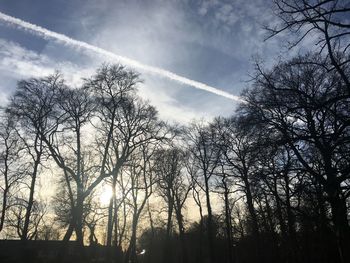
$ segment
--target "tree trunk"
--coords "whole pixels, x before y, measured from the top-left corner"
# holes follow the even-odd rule
[[[207,208],[208,216],[207,225],[208,237],[208,241],[209,245],[208,249],[210,261],[212,263],[217,262],[215,261],[214,248],[214,241],[213,226],[212,211],[210,199],[209,179],[205,173],[204,177],[205,181],[205,191]]]
[[[291,199],[290,195],[289,180],[288,176],[285,172],[284,174],[284,178],[286,191],[286,204],[287,216],[288,222],[287,220],[288,226],[288,232],[290,237],[294,240],[296,231],[295,230],[295,217],[292,211],[290,199]]]
[[[332,216],[332,220],[334,224],[335,232],[337,240],[339,255],[341,262],[349,262],[350,258],[349,251],[349,227],[347,217],[347,208],[345,200],[339,197],[339,191],[335,190],[329,193],[329,201],[331,206]]]
[[[264,262],[264,257],[263,252],[264,252],[261,246],[261,244],[259,230],[256,212],[254,207],[253,198],[250,187],[250,184],[248,180],[248,176],[246,173],[243,177],[243,179],[245,186],[245,190],[247,205],[249,213],[250,218],[250,222],[252,230],[253,245],[252,250],[255,255],[255,260],[260,260],[258,261]]]
[[[232,230],[231,213],[229,203],[229,190],[227,186],[227,184],[224,178],[223,177],[222,183],[223,182],[224,188],[224,192],[225,212],[225,220],[226,228],[227,242],[228,262],[232,262],[233,260],[233,247]]]
[[[113,218],[114,226],[114,234],[113,245],[114,247],[118,247],[119,243],[118,242],[118,226],[119,222],[118,213],[119,207],[117,203],[117,197],[113,198],[114,206],[114,214]]]
[[[75,224],[76,220],[75,215],[75,208],[72,208],[72,217],[67,230],[63,239],[63,242],[68,243],[68,242],[70,239],[72,235],[75,228]]]
[[[163,261],[165,263],[167,263],[169,259],[172,255],[171,250],[171,243],[170,245],[171,238],[172,220],[173,211],[174,203],[174,198],[170,191],[170,189],[168,189],[167,197],[168,201],[168,207],[167,222],[166,237],[166,241],[164,245],[166,247],[164,248]]]
[[[257,220],[257,218],[253,202],[252,192],[251,194],[250,185],[247,176],[245,175],[243,179],[245,186],[245,190],[247,202],[247,205],[251,220],[252,231],[254,236],[258,237],[259,235],[259,230]]]
[[[83,204],[84,200],[82,194],[82,189],[78,189],[82,187],[80,186],[78,186],[77,196],[76,211],[76,221],[75,225],[76,239],[79,245],[79,246],[83,247],[84,246],[83,239],[83,231],[82,233],[83,225]]]
[[[287,238],[287,231],[284,218],[283,219],[282,207],[280,197],[278,194],[277,185],[277,181],[276,174],[273,179],[273,194],[275,198],[276,206],[276,210],[277,216],[280,226],[283,242],[286,242]]]
[[[22,240],[27,240],[28,236],[28,235],[30,220],[31,211],[34,203],[34,196],[36,180],[39,166],[41,153],[39,153],[34,163],[34,167],[31,180],[30,191],[29,195],[28,204],[26,210],[24,225],[22,234],[21,239]]]
[[[138,220],[139,214],[138,216],[137,210],[135,210],[133,215],[132,226],[132,232],[128,248],[126,252],[124,262],[127,263],[133,263],[137,262],[136,249],[136,240],[137,226]]]
[[[182,263],[187,263],[188,259],[187,254],[186,243],[185,236],[185,232],[183,220],[182,209],[181,205],[180,200],[176,198],[176,205],[175,209],[177,221],[178,223],[179,234],[180,238],[182,255]]]
[[[0,222],[0,233],[2,230],[4,225],[5,215],[6,217],[7,202],[7,198],[8,190],[7,181],[6,179],[5,188],[3,193],[3,197],[2,208]]]
[[[196,190],[196,194],[193,194],[195,200],[197,205],[198,205],[200,217],[199,235],[199,241],[198,239],[199,247],[198,251],[197,260],[196,258],[197,263],[201,263],[203,260],[202,261],[203,249],[203,235],[204,229],[203,224],[204,222],[203,211],[199,196],[199,194]]]
[[[153,248],[153,243],[155,235],[154,224],[151,211],[150,208],[149,201],[147,201],[147,205],[149,220],[151,231],[151,237],[149,246],[150,250],[147,254],[147,262],[150,263],[152,262]]]
[[[116,176],[113,177],[112,188],[112,196],[109,203],[108,212],[108,216],[107,235],[107,241],[106,245],[109,249],[107,250],[111,250],[110,249],[112,245],[113,230],[114,212],[113,214],[114,208],[114,200],[116,197]]]
[[[2,208],[0,222],[0,233],[3,229],[6,213],[7,207],[7,197],[9,189],[8,174],[8,169],[9,171],[8,164],[8,148],[7,148],[4,160],[4,172],[3,172],[5,183],[3,195]]]
[[[166,231],[167,235],[167,238],[169,241],[171,232],[172,224],[172,218],[174,203],[173,198],[172,196],[168,196],[168,205],[167,222],[167,229],[166,227],[167,233]]]
[[[327,181],[325,187],[328,197],[331,208],[332,215],[332,219],[334,226],[335,233],[338,246],[339,258],[342,263],[350,261],[349,244],[349,226],[347,217],[348,215],[347,210],[346,199],[342,198],[341,182],[338,180],[336,170],[332,166],[332,162],[331,158],[328,153],[324,153],[325,172],[327,176]]]

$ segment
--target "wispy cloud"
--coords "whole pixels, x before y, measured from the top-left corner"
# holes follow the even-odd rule
[[[76,87],[80,86],[83,82],[83,78],[92,76],[98,64],[93,64],[88,67],[84,67],[65,60],[58,62],[53,58],[44,54],[40,54],[34,51],[28,49],[14,42],[0,38],[0,78],[2,82],[0,86],[0,105],[6,105],[14,89],[15,81],[22,78],[43,77],[52,74],[57,70],[62,73],[66,82],[69,86]],[[182,123],[188,123],[195,119],[199,119],[204,118],[208,120],[212,119],[217,113],[213,112],[208,112],[182,105],[172,94],[173,91],[163,89],[157,86],[168,86],[165,80],[160,82],[152,79],[147,79],[147,82],[139,84],[139,96],[146,100],[148,100],[155,106],[159,113],[160,119],[168,121]]]
[[[132,59],[122,56],[118,55],[106,50],[96,46],[94,46],[85,42],[76,40],[69,37],[63,34],[51,31],[45,28],[41,27],[11,16],[5,14],[0,12],[0,20],[1,20],[20,29],[25,30],[33,34],[48,40],[54,40],[66,45],[77,48],[80,48],[91,51],[113,60],[116,60],[131,67],[136,68],[143,71],[167,78],[198,89],[204,90],[229,99],[236,101],[243,101],[239,96],[236,96],[224,91],[200,82],[186,78],[169,71],[157,67],[149,66]]]
[[[2,73],[6,72],[6,76],[11,77],[15,79],[46,76],[52,74],[56,71],[62,72],[70,86],[78,86],[82,84],[84,77],[92,75],[95,69],[92,67],[82,67],[67,61],[62,61],[58,62],[47,56],[25,48],[12,41],[5,40],[0,38],[0,54],[1,58],[0,63],[0,69]]]

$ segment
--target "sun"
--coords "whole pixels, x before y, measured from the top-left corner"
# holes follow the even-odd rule
[[[112,190],[110,186],[104,186],[102,189],[100,196],[100,203],[103,205],[108,205],[112,196]]]

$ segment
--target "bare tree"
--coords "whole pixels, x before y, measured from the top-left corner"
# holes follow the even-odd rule
[[[47,206],[42,202],[34,201],[31,208],[30,220],[27,226],[26,223],[26,217],[27,213],[28,201],[20,197],[16,197],[16,205],[12,205],[9,209],[9,214],[7,218],[8,226],[16,231],[16,236],[23,240],[36,240],[38,237],[41,225],[44,217],[47,212]]]
[[[345,96],[346,90],[346,85],[336,73],[328,71],[318,65],[305,63],[304,60],[309,61],[310,57],[301,57],[275,67],[273,71],[267,72],[260,69],[254,89],[246,94],[247,105],[242,105],[242,114],[246,116],[246,121],[252,123],[260,123],[261,127],[266,130],[268,134],[273,135],[280,134],[282,142],[288,145],[302,166],[316,181],[322,185],[332,211],[332,218],[339,247],[339,255],[342,260],[348,259],[346,244],[349,237],[349,229],[346,200],[350,193],[344,183],[349,180],[349,161],[348,157],[349,137],[349,122],[348,113],[349,103]],[[317,61],[318,56],[310,58]]]
[[[185,164],[187,172],[190,178],[190,184],[192,191],[192,197],[197,207],[198,207],[200,219],[199,217],[199,239],[198,237],[199,246],[198,253],[196,257],[196,261],[198,262],[202,262],[203,258],[203,247],[204,221],[203,208],[202,201],[202,197],[201,193],[203,193],[201,185],[199,181],[200,174],[199,173],[199,168],[193,163],[189,157],[190,152],[187,152],[185,157],[186,161]]]
[[[187,133],[188,148],[190,160],[197,167],[196,171],[200,174],[200,177],[196,177],[204,184],[203,189],[205,194],[208,218],[207,222],[209,249],[208,247],[211,262],[215,262],[214,241],[215,234],[213,231],[213,218],[212,207],[210,198],[211,186],[210,179],[215,173],[215,169],[217,169],[220,154],[215,146],[215,138],[216,134],[211,126],[207,126],[202,123],[198,123],[191,126]]]
[[[24,144],[25,142],[27,154],[30,158],[28,170],[30,177],[29,195],[26,207],[26,211],[24,221],[23,232],[21,236],[24,240],[28,238],[28,233],[32,208],[34,204],[34,196],[36,183],[43,157],[45,148],[43,135],[49,133],[56,125],[50,121],[50,117],[54,114],[55,109],[54,105],[56,96],[56,92],[63,83],[59,74],[55,74],[46,78],[38,79],[31,79],[27,81],[22,81],[18,83],[16,92],[12,99],[8,109],[10,113],[17,117],[21,125],[22,137]]]
[[[175,213],[179,231],[182,253],[182,262],[187,262],[187,253],[185,241],[185,233],[183,215],[183,208],[188,195],[191,189],[190,185],[186,182],[186,178],[184,175],[184,161],[185,154],[178,148],[173,146],[168,149],[162,149],[157,152],[155,157],[156,163],[155,168],[157,179],[158,192],[166,203],[167,207],[167,240],[165,257],[169,257],[171,251],[169,243],[170,243],[170,237],[172,226],[173,211]]]
[[[257,237],[259,236],[259,231],[258,220],[254,205],[254,197],[252,187],[252,181],[254,177],[254,171],[258,153],[252,143],[254,140],[250,134],[243,131],[238,126],[234,118],[226,120],[224,126],[223,124],[219,124],[220,120],[218,120],[220,139],[219,140],[221,144],[221,151],[225,162],[228,168],[226,170],[231,173],[231,176],[235,178],[235,185],[240,192],[244,193],[249,213],[252,233]]]
[[[89,97],[88,93],[81,89],[72,90],[67,87],[62,86],[59,90],[56,96],[56,115],[51,119],[56,125],[54,130],[49,134],[42,134],[43,139],[49,150],[51,156],[60,169],[62,169],[67,185],[71,206],[72,204],[72,220],[65,236],[63,240],[68,241],[74,228],[76,234],[77,240],[83,246],[83,215],[84,199],[92,192],[87,190],[96,171],[95,163],[92,157],[88,142],[84,136],[92,117],[93,109],[93,104]]]
[[[107,213],[106,213],[104,208],[100,203],[94,191],[92,194],[90,194],[85,202],[84,209],[84,214],[83,221],[85,227],[89,229],[89,234],[88,238],[90,247],[91,246],[93,246],[97,245],[98,241],[96,234],[98,233],[98,227],[107,216]]]
[[[96,126],[100,137],[95,141],[100,152],[101,160],[100,176],[96,183],[110,175],[112,178],[112,186],[113,196],[110,203],[107,236],[107,246],[111,246],[112,242],[113,228],[113,214],[115,214],[114,200],[116,199],[116,189],[118,174],[133,152],[139,147],[144,144],[164,138],[166,134],[164,130],[165,125],[158,121],[156,109],[140,99],[134,94],[136,85],[139,81],[138,74],[119,65],[103,66],[92,79],[87,82],[85,86],[91,92],[95,99],[97,107],[97,117],[100,123]]]
[[[6,212],[11,205],[10,200],[12,189],[22,180],[25,175],[25,171],[23,171],[23,163],[19,162],[22,157],[22,151],[23,147],[22,142],[18,134],[13,116],[5,112],[1,112],[0,135],[0,169],[1,177],[0,181],[1,183],[0,187],[2,192],[1,213],[0,218],[0,232],[3,230],[6,216]]]
[[[318,37],[318,41],[316,44],[320,46],[320,52],[326,49],[328,54],[326,58],[331,62],[330,64],[311,60],[307,63],[316,63],[322,67],[327,67],[328,70],[336,70],[339,74],[347,87],[348,95],[350,91],[350,80],[347,72],[350,60],[349,53],[350,24],[348,18],[350,11],[350,3],[346,0],[275,0],[276,15],[279,19],[277,26],[267,27],[270,38],[287,30],[298,37],[291,45],[291,47],[295,46],[312,33],[316,33]]]
[[[153,188],[155,183],[154,172],[154,167],[153,156],[156,149],[152,147],[152,144],[142,144],[134,153],[128,164],[123,171],[122,176],[130,176],[130,199],[129,201],[132,208],[132,212],[131,235],[129,244],[125,255],[124,262],[136,262],[137,260],[136,256],[137,234],[138,223],[142,212],[149,199],[153,192]]]

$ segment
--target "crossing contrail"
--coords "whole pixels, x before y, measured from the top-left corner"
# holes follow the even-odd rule
[[[63,34],[52,31],[42,27],[22,20],[5,14],[0,11],[0,19],[8,24],[42,38],[48,40],[54,40],[60,43],[76,48],[81,48],[92,51],[99,54],[114,60],[116,60],[123,64],[146,72],[155,74],[193,87],[199,89],[219,95],[235,101],[242,102],[242,98],[239,97],[201,82],[189,79],[164,69],[152,66],[150,66],[124,56],[121,56],[101,48],[69,37]]]

